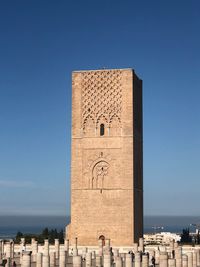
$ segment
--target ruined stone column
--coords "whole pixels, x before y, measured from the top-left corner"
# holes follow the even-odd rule
[[[47,255],[43,254],[42,261],[42,267],[50,267],[50,262],[49,255]]]
[[[31,253],[29,252],[23,252],[22,267],[31,267]]]
[[[148,264],[149,262],[148,257],[145,253],[145,255],[142,255],[142,267],[148,267],[149,265]]]
[[[174,242],[174,249],[179,247],[178,243],[176,242],[178,241]]]
[[[82,267],[82,260],[81,256],[73,256],[73,267]]]
[[[141,238],[139,238],[139,249],[138,247],[139,251],[145,252],[144,251],[144,240],[141,236]]]
[[[59,267],[65,267],[66,265],[66,251],[64,250],[60,250],[59,265]]]
[[[37,253],[36,258],[36,267],[42,267],[42,255],[43,257],[42,253]]]
[[[135,243],[133,245],[133,249],[134,255],[137,251],[138,253],[138,245],[139,244]]]
[[[182,267],[182,247],[178,247],[176,248],[175,249],[175,255],[176,263],[176,267]]]
[[[188,256],[184,254],[182,256],[182,267],[188,267]]]
[[[49,241],[50,240],[46,239],[44,241],[44,246],[43,250],[44,252],[43,251],[44,256],[49,256]]]
[[[78,244],[78,239],[77,236],[74,240],[74,245],[73,252],[73,256],[77,256],[78,254],[78,246],[77,248]]]
[[[38,251],[38,241],[34,240],[32,240],[32,246],[31,244],[32,250],[32,261],[35,262],[36,262],[36,259]]]
[[[23,255],[21,251],[20,254],[20,265],[22,265]]]
[[[193,251],[193,267],[197,267],[197,251]]]
[[[117,249],[113,249],[114,262],[116,262],[116,258],[119,257],[119,250]]]
[[[102,257],[98,255],[96,255],[96,267],[102,267]]]
[[[156,258],[155,257],[155,252],[152,248],[150,251],[149,249],[149,266],[152,265],[152,257]]]
[[[56,253],[54,252],[50,252],[50,267],[55,267],[56,263]]]
[[[91,267],[92,265],[92,254],[89,252],[87,252],[86,257],[86,262],[85,266],[87,267]]]
[[[60,248],[59,239],[55,239],[55,249],[56,259],[60,258],[59,257],[59,252]]]
[[[6,245],[6,258],[11,258],[11,242],[9,241],[10,242],[6,242],[5,247]]]
[[[192,252],[188,252],[187,254],[188,258],[188,267],[193,267],[193,253]]]
[[[196,250],[197,254],[197,266],[200,266],[200,249],[198,249]]]
[[[160,252],[159,263],[159,267],[168,267],[168,256],[167,252]]]
[[[160,263],[160,255],[159,250],[156,250],[155,253],[155,263],[158,264]]]
[[[88,250],[87,247],[83,247],[82,252],[82,258],[86,259],[86,255]]]
[[[175,239],[171,240],[169,245],[170,247],[171,252],[173,249],[174,251],[174,240]]]
[[[131,254],[126,254],[125,262],[125,266],[128,267],[133,267],[132,257]]]
[[[110,254],[110,239],[106,239],[105,241],[105,245],[103,249],[103,253],[106,254]]]
[[[2,256],[2,242],[4,241],[0,240],[0,260]]]
[[[13,260],[14,256],[14,241],[12,241],[11,244],[11,257]]]
[[[170,258],[172,259],[168,259],[168,267],[176,267],[176,260],[173,258],[174,259]]]
[[[117,256],[115,260],[115,267],[122,267],[123,266],[122,263],[122,258],[119,256]]]
[[[92,262],[93,266],[96,266],[96,251],[92,251]]]
[[[109,254],[104,254],[103,261],[103,266],[106,267],[111,267],[111,255]]]
[[[11,267],[11,258],[7,257],[9,258],[6,258],[7,262],[5,266],[6,267]]]
[[[135,266],[133,267],[141,267],[141,259],[140,254],[141,253],[137,252],[135,254]]]
[[[66,238],[64,242],[65,251],[67,251],[67,257],[69,254],[69,239],[66,240]]]
[[[20,251],[22,251],[20,252],[25,251],[25,238],[21,238],[20,247]]]
[[[98,241],[99,250],[98,248],[98,255],[101,256],[103,255],[103,242],[100,238]]]

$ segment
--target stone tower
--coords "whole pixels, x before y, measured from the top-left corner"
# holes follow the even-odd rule
[[[110,239],[112,245],[131,245],[139,239],[143,234],[143,163],[142,146],[143,142],[142,135],[142,82],[136,75],[132,69],[105,69],[101,70],[79,71],[72,72],[72,144],[71,167],[71,224],[67,226],[67,237],[72,243],[77,236],[79,245],[97,245],[99,239]]]

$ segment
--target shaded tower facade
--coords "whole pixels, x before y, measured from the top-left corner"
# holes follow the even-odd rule
[[[105,69],[101,70],[81,71],[72,72],[72,132],[71,177],[71,223],[67,227],[67,237],[72,243],[77,236],[79,245],[96,245],[99,239],[110,239],[112,245],[131,245],[139,239],[143,234],[143,163],[142,146],[143,142],[142,135],[142,82],[136,75],[132,69]]]

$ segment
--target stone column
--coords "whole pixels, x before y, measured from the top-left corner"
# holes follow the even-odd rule
[[[49,256],[49,241],[50,240],[46,239],[44,241],[44,246],[43,250],[44,252],[43,251],[44,256]]]
[[[160,261],[159,266],[160,267],[168,267],[168,256],[167,252],[160,252],[159,263]]]
[[[149,265],[149,260],[147,255],[145,254],[146,255],[142,255],[142,267],[148,267]]]
[[[131,254],[126,254],[125,262],[125,266],[128,267],[133,267],[132,257]]]
[[[73,256],[77,256],[78,254],[78,240],[77,236],[74,240],[74,245],[73,252]]]
[[[179,246],[177,242],[174,242],[174,249],[179,247]]]
[[[99,250],[98,248],[98,255],[101,256],[103,255],[103,242],[100,238],[98,241]]]
[[[32,261],[35,262],[36,262],[36,259],[38,251],[38,241],[34,240],[32,242],[32,247],[31,245],[32,249]]]
[[[11,257],[13,260],[14,256],[14,241],[11,241]]]
[[[50,267],[55,267],[56,263],[56,253],[54,252],[50,252]]]
[[[184,254],[182,256],[182,267],[188,267],[188,256]]]
[[[59,265],[59,267],[65,267],[66,265],[66,251],[64,250],[60,250]]]
[[[64,243],[65,251],[67,251],[67,255],[69,255],[69,239],[66,240],[66,238]]]
[[[36,267],[42,267],[42,253],[37,253],[36,258]]]
[[[11,258],[6,258],[7,262],[5,266],[6,267],[11,267]]]
[[[93,266],[96,266],[96,251],[92,251],[92,262]]]
[[[116,258],[119,257],[119,250],[117,249],[113,249],[114,262],[116,262]]]
[[[84,247],[82,250],[82,258],[86,259],[86,255],[88,250],[87,247]]]
[[[42,261],[42,267],[50,267],[50,262],[49,255],[47,255],[43,254]]]
[[[85,266],[87,267],[91,267],[92,265],[92,255],[89,251],[86,255],[86,262]]]
[[[2,240],[0,240],[0,257],[2,254]]]
[[[197,254],[197,266],[200,266],[200,249],[198,249],[196,250]]]
[[[31,253],[29,252],[23,252],[22,267],[31,267]]]
[[[106,239],[105,241],[105,245],[103,249],[103,253],[106,254],[110,254],[110,239]]]
[[[11,258],[11,251],[12,247],[10,246],[12,246],[11,243],[12,242],[6,242],[6,258]]]
[[[197,267],[197,251],[194,250],[193,253],[193,267]]]
[[[149,266],[153,265],[152,264],[152,257],[156,258],[155,257],[155,252],[152,248],[150,251],[149,249]]]
[[[82,267],[82,260],[81,256],[73,256],[73,267]]]
[[[96,255],[96,267],[102,267],[102,257],[98,255]]]
[[[141,267],[141,257],[139,252],[136,252],[135,255],[135,267]]]
[[[56,259],[60,258],[59,257],[59,252],[60,248],[59,239],[55,239],[55,247]]]
[[[135,243],[133,245],[133,249],[134,255],[137,251],[138,253],[138,245],[139,244]]]
[[[103,261],[103,266],[106,267],[111,267],[111,255],[109,254],[104,254]]]
[[[172,259],[168,259],[168,267],[176,267],[176,260],[173,258],[174,259],[170,258]]]
[[[182,267],[182,247],[178,247],[176,248],[175,249],[175,255],[176,263],[176,267]]]
[[[187,254],[188,258],[188,267],[193,267],[193,253],[192,252],[188,252]]]
[[[115,260],[115,267],[122,267],[123,266],[122,263],[122,258],[119,256],[117,256]]]
[[[24,251],[25,249],[25,238],[21,238],[20,247],[20,251]]]
[[[171,252],[173,249],[174,251],[174,240],[171,240],[169,245],[170,247]]]
[[[139,251],[145,252],[144,251],[144,239],[143,238],[139,238],[139,249],[138,247]]]
[[[21,250],[20,253],[20,265],[22,265],[23,255]]]
[[[155,253],[155,263],[158,264],[160,263],[160,254],[159,250],[156,250]]]

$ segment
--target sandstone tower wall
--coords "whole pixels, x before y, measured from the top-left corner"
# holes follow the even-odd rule
[[[73,72],[72,77],[72,144],[71,167],[71,223],[67,228],[67,238],[72,240],[77,237],[79,245],[96,245],[100,237],[104,237],[111,240],[111,245],[131,245],[141,237],[143,233],[143,189],[142,166],[142,82],[136,75],[132,69],[115,69],[113,70],[98,70]]]

